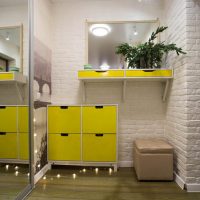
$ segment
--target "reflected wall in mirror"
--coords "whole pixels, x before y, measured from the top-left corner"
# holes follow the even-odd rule
[[[118,22],[87,22],[88,28],[88,62],[92,67],[94,69],[122,69],[127,67],[126,63],[123,60],[120,56],[115,54],[116,48],[119,44],[124,43],[128,43],[132,45],[137,45],[147,41],[152,33],[159,25],[158,20],[152,20],[148,21]]]
[[[30,183],[29,178],[29,126],[28,121],[29,117],[28,108],[28,84],[27,80],[28,68],[28,51],[22,59],[22,49],[28,50],[28,0],[0,0],[0,95],[0,169],[0,199],[14,199],[25,190]],[[22,63],[23,59],[27,62],[22,71]],[[24,38],[22,32],[23,32],[25,36]]]
[[[0,72],[5,71],[22,71],[22,30],[22,24],[21,26],[5,27],[0,27]]]

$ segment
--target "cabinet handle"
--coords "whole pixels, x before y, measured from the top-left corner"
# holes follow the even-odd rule
[[[98,73],[103,73],[108,71],[94,71]]]
[[[70,135],[67,133],[61,133],[61,136],[65,136],[65,137]]]
[[[60,106],[61,109],[68,109],[68,106]]]
[[[6,135],[6,132],[0,132],[0,135]]]
[[[103,109],[103,106],[95,106],[96,109]]]
[[[0,109],[5,109],[7,107],[5,106],[0,106]]]
[[[103,137],[104,134],[95,134],[96,137]]]
[[[156,70],[143,70],[141,71],[148,72],[152,72]]]

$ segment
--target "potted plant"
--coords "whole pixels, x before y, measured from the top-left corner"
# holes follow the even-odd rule
[[[182,54],[187,54],[181,49],[183,48],[178,48],[175,43],[168,44],[164,44],[164,42],[160,42],[156,43],[153,41],[157,38],[158,34],[166,30],[169,27],[165,27],[161,26],[162,27],[158,27],[156,31],[152,32],[151,36],[148,41],[142,44],[140,44],[136,46],[132,46],[127,43],[123,43],[116,47],[116,54],[121,54],[124,58],[125,60],[128,64],[128,68],[139,69],[150,69],[161,68],[162,59],[164,54],[166,54],[171,51],[176,51],[177,55]]]

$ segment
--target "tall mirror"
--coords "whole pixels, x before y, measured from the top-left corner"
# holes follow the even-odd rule
[[[28,121],[29,117],[28,106],[28,42],[28,0],[0,0],[0,95],[0,170],[0,199],[15,199],[26,190],[27,186],[30,184],[29,159],[29,126]]]
[[[153,31],[155,31],[159,24],[158,20],[152,20],[150,21],[116,22],[87,22],[88,30],[88,54],[87,63],[91,65],[93,69],[102,69],[105,67],[112,69],[122,69],[127,67],[123,60],[120,56],[115,54],[116,48],[119,44],[123,43],[127,43],[131,45],[137,45],[147,41]]]

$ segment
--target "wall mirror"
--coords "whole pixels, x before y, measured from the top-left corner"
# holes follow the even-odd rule
[[[28,0],[0,0],[0,95],[0,170],[0,199],[21,199],[30,189],[30,172],[29,165],[30,167],[29,152],[29,109],[28,98],[29,100],[28,91],[28,73],[29,69],[28,62],[29,58],[28,53],[29,46],[28,41],[29,37],[28,28]],[[22,59],[23,49],[27,49]],[[24,58],[24,71],[22,70],[23,60]]]
[[[0,70],[1,72],[6,71],[22,71],[23,67],[23,61],[22,57],[23,47],[22,43],[23,27],[24,26],[20,25],[18,26],[14,26],[0,27]]]
[[[126,68],[126,63],[122,60],[120,56],[115,54],[115,50],[118,45],[122,43],[128,43],[132,45],[136,45],[147,41],[151,34],[159,25],[159,20],[150,20],[148,21],[138,21],[116,22],[87,22],[87,32],[88,40],[87,38],[88,53],[87,57],[86,62],[91,65],[93,69],[99,69],[107,66],[111,69],[121,69]]]

